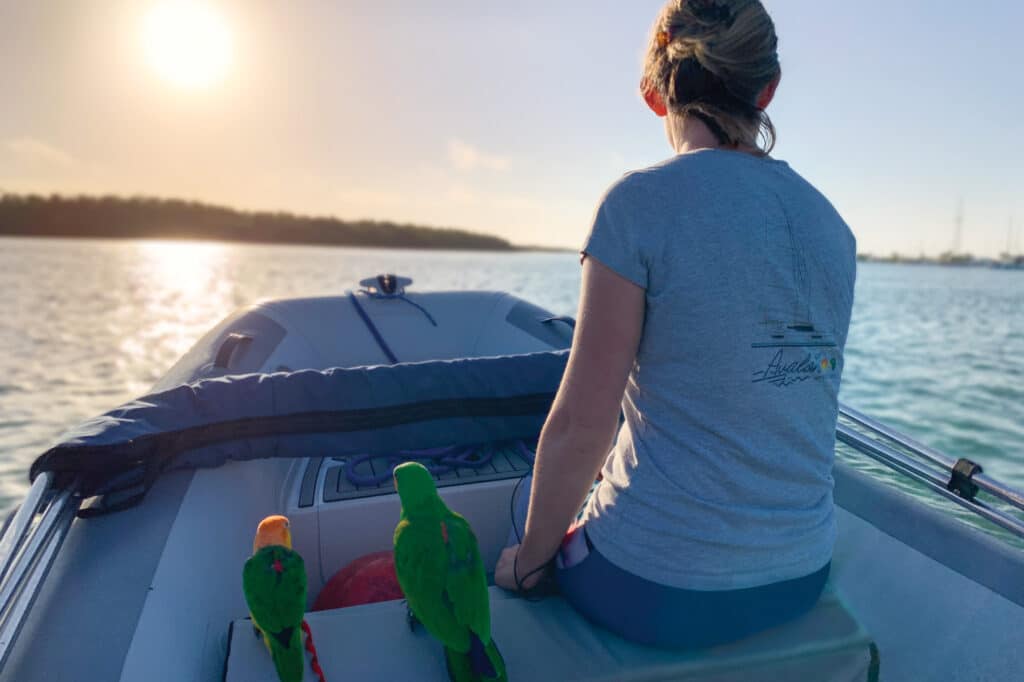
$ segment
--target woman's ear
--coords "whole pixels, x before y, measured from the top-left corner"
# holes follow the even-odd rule
[[[651,87],[645,77],[641,83],[641,92],[648,107],[659,117],[665,118],[668,113],[667,107],[662,97],[655,87]]]
[[[757,107],[762,110],[766,109],[774,98],[776,90],[781,79],[781,69],[778,74],[764,87],[758,96],[757,101]]]

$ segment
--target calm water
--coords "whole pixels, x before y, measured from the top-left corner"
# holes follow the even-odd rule
[[[67,426],[144,393],[208,328],[237,307],[265,298],[337,294],[353,286],[358,279],[388,270],[413,277],[416,289],[501,289],[527,298],[560,314],[575,314],[580,269],[573,254],[480,254],[243,245],[113,241],[0,239],[0,478],[0,508],[7,507],[26,491],[28,466]],[[987,471],[1024,488],[1024,272],[871,264],[861,265],[841,399],[905,430],[931,446],[984,463]]]

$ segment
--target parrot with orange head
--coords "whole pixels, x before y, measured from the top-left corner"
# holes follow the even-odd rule
[[[322,680],[310,632],[304,620],[307,589],[307,577],[302,557],[292,549],[289,520],[283,516],[269,516],[259,524],[254,541],[253,554],[246,562],[243,571],[243,589],[253,623],[270,653],[280,682],[299,682],[303,680],[305,663],[302,633],[307,635],[306,650],[313,654],[312,667]]]

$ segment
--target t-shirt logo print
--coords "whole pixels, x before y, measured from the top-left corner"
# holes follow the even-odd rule
[[[837,371],[839,365],[837,344],[831,334],[824,334],[814,329],[813,325],[802,324],[785,326],[768,333],[765,341],[752,343],[752,349],[763,352],[774,351],[756,364],[751,383],[766,383],[782,388],[810,380],[818,380]]]
[[[822,370],[811,354],[807,353],[798,358],[787,358],[783,349],[779,349],[772,357],[765,368],[754,372],[753,383],[767,382],[778,387],[785,387],[811,379],[820,378]]]

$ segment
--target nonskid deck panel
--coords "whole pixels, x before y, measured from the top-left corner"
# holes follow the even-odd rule
[[[532,464],[514,446],[491,448],[490,459],[475,467],[459,467],[433,477],[438,488],[519,478],[523,477],[531,470]],[[346,474],[346,466],[353,457],[334,457],[324,460],[328,466],[324,479],[322,501],[326,503],[391,494],[395,493],[392,481],[388,478],[376,485],[355,485]],[[386,473],[395,463],[396,459],[382,456],[369,459],[360,465],[361,469],[370,471],[377,476]],[[307,466],[304,480],[315,480],[322,465],[317,459],[312,459]]]

